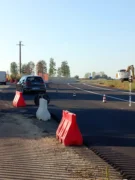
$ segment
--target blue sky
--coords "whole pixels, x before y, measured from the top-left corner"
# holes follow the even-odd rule
[[[24,42],[25,47],[22,47],[22,62],[25,63],[32,60],[36,63],[39,60],[44,59],[49,65],[49,58],[54,58],[58,68],[60,65],[62,60],[67,60],[71,70],[71,76],[78,75],[83,78],[85,73],[94,71],[96,72],[103,71],[112,77],[115,77],[116,71],[119,69],[127,68],[128,65],[134,64],[135,60],[135,1],[133,0],[88,0],[24,0],[20,1],[16,0],[0,0],[0,70],[9,70],[11,61],[19,62],[18,53],[18,46],[16,46],[20,40]]]

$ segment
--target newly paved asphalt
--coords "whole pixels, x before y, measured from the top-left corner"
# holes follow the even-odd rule
[[[135,179],[135,103],[132,103],[131,107],[129,107],[129,94],[121,91],[117,91],[109,88],[111,90],[105,89],[101,89],[96,86],[89,86],[82,84],[58,84],[48,84],[48,94],[50,95],[51,101],[49,108],[50,112],[60,121],[62,117],[62,110],[69,110],[77,115],[77,122],[83,136],[85,144],[96,153],[99,155],[121,172],[125,178],[131,179]],[[14,86],[12,86],[0,93],[1,100],[4,102],[0,106],[4,110],[3,104],[5,103],[7,108],[9,106],[9,111],[17,111],[13,108],[11,108],[11,105],[15,92]],[[35,95],[25,95],[24,97],[27,103],[27,110],[26,114],[35,114],[37,107],[35,107],[33,100]],[[107,97],[107,103],[102,102],[104,93]],[[135,101],[135,95],[132,93],[132,100]],[[76,97],[73,97],[73,93],[76,93]],[[18,112],[23,112],[21,108]],[[127,100],[127,102],[124,101]]]
[[[58,119],[61,119],[62,114],[62,110],[69,110],[77,115],[77,122],[82,133],[84,138],[84,143],[96,153],[99,155],[121,172],[125,178],[131,179],[135,179],[135,105],[133,102],[129,108],[129,94],[122,91],[113,91],[113,89],[101,89],[97,86],[89,86],[81,84],[72,84],[68,85],[64,84],[59,85],[51,84],[49,87],[49,93],[52,100],[50,106],[50,111],[55,114]],[[107,97],[107,103],[102,102],[104,93]],[[131,100],[135,101],[135,94],[132,94]],[[76,93],[76,98],[73,97],[73,93]],[[127,99],[127,102],[123,101]]]

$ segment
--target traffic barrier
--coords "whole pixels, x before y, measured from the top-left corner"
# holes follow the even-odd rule
[[[11,78],[10,83],[13,83],[13,79],[12,80]]]
[[[57,129],[56,134],[56,138],[62,143],[66,146],[73,145],[81,145],[83,144],[83,140],[82,135],[77,124],[76,119],[76,114],[74,114],[68,111],[63,110],[62,117],[61,121]]]
[[[14,84],[17,84],[17,80],[16,81],[15,79]]]
[[[106,95],[104,93],[103,98],[103,102],[106,103]]]
[[[22,92],[16,91],[16,94],[13,101],[13,106],[16,107],[25,107],[26,105],[25,101],[24,100]]]
[[[39,107],[36,113],[36,115],[37,119],[41,120],[46,121],[52,118],[51,117],[51,116],[48,110],[47,105],[47,100],[43,98],[40,98],[39,101]]]
[[[42,98],[46,99],[48,104],[50,103],[50,98],[48,94],[47,93],[43,94],[45,93],[41,94],[43,93],[39,94],[37,94],[34,98],[34,102],[36,106],[39,106],[39,99]]]

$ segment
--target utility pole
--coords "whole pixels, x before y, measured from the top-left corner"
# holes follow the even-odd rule
[[[21,74],[21,47],[25,45],[22,44],[22,41],[19,41],[19,44],[16,45],[19,45],[19,66],[20,76]]]

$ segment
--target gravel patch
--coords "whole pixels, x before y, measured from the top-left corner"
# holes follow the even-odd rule
[[[58,125],[56,121],[52,120],[46,122],[37,120],[33,117],[29,115],[28,117],[22,115],[18,115],[14,113],[10,114],[6,113],[0,113],[0,172],[0,179],[9,180],[16,180],[14,179],[21,180],[23,179],[32,180],[56,179],[61,180],[98,180],[100,179],[105,180],[106,176],[105,171],[107,166],[109,167],[110,175],[110,180],[118,180],[122,179],[120,175],[111,167],[106,164],[105,162],[84,146],[80,147],[66,147],[60,143],[56,140],[55,135]]]

